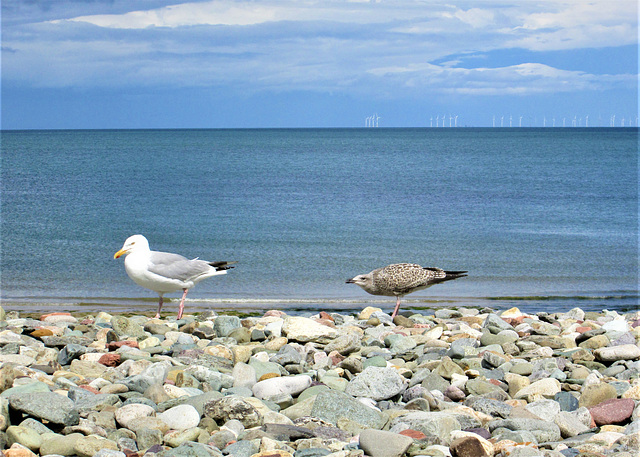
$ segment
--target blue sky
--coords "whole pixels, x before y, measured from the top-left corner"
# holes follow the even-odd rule
[[[2,128],[142,128],[365,127],[367,117],[377,114],[379,127],[426,127],[452,123],[461,126],[515,126],[587,125],[609,125],[614,114],[616,126],[638,125],[638,8],[636,0],[509,1],[405,0],[384,1],[314,0],[216,0],[212,1],[114,0],[2,0]]]

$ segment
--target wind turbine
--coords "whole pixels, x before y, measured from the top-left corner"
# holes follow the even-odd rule
[[[500,127],[503,127],[504,115],[502,115],[501,118]]]
[[[493,126],[495,129],[495,114],[493,117]]]
[[[436,127],[439,127],[439,115],[437,115],[436,120]]]
[[[546,116],[543,116],[543,127],[546,127]]]
[[[555,122],[556,120],[554,116],[552,119],[552,126],[555,127]]]
[[[510,115],[509,118],[509,127],[512,127],[512,115]]]
[[[589,116],[587,115],[585,118],[585,127],[589,127],[588,120],[589,120]]]
[[[376,115],[376,121],[375,126],[376,128],[379,127],[379,120],[381,117],[377,115],[377,112]]]
[[[452,125],[452,121],[453,117],[450,113],[449,118],[449,126],[451,129]]]
[[[455,115],[454,120],[455,124],[454,124],[457,129],[457,123],[458,115]]]
[[[522,127],[522,120],[523,116],[521,115],[520,114],[519,121],[519,127]]]
[[[430,126],[432,129],[433,125],[432,125],[433,123],[433,118],[431,115],[430,122]]]
[[[611,127],[615,127],[615,119],[616,115],[614,115],[616,114],[612,115],[611,120]]]

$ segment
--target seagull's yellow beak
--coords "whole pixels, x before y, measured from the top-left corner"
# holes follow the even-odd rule
[[[127,251],[128,250],[122,249],[118,251],[114,254],[114,259],[116,259],[127,253]]]

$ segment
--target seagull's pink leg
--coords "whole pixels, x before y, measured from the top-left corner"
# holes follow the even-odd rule
[[[157,314],[156,314],[155,318],[160,318],[160,315],[161,309],[163,305],[163,297],[164,296],[160,295],[159,301]]]
[[[400,305],[400,296],[397,296],[397,299],[395,308],[391,316],[393,318],[397,315]]]
[[[179,308],[177,319],[181,319],[183,314],[184,306],[184,301],[188,291],[189,290],[185,288],[184,290],[183,288],[183,295],[180,303]]]

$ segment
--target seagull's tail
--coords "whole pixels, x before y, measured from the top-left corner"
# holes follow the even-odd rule
[[[451,276],[451,279],[455,279],[459,277],[468,276],[466,273],[468,273],[468,271],[445,271],[445,273],[447,276],[447,277]]]
[[[461,277],[465,277],[469,275],[465,274],[468,272],[466,271],[445,271],[445,277],[442,281],[447,281],[456,279]]]
[[[432,284],[439,283],[467,276],[468,271],[444,271],[438,268],[425,267],[425,269],[439,272],[444,273],[444,276],[437,278],[432,281]]]
[[[234,268],[233,264],[237,263],[237,261],[229,261],[231,262],[223,261],[217,261],[215,262],[209,262],[208,264],[216,269],[216,271],[222,271]]]

